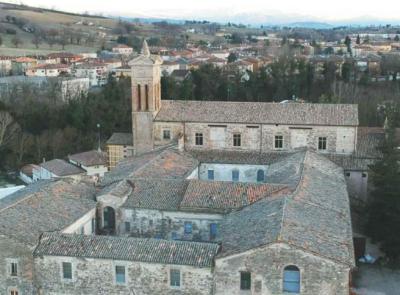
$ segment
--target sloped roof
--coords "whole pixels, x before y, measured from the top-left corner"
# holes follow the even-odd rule
[[[114,132],[111,137],[108,139],[107,144],[114,145],[121,145],[132,146],[133,144],[133,137],[132,133],[126,133]]]
[[[280,191],[287,186],[283,185],[266,184],[248,183],[235,183],[223,181],[212,181],[190,180],[182,201],[181,206],[181,210],[191,210],[209,212],[215,211],[220,212],[226,212],[235,209],[239,209],[249,205]]]
[[[277,124],[300,125],[351,126],[358,126],[358,106],[350,104],[322,104],[300,103],[272,103],[250,102],[203,101],[191,101],[163,100],[161,109],[157,115],[154,121],[164,122],[190,122],[213,123],[232,123],[255,124]]]
[[[148,263],[154,263],[178,265],[187,265],[202,268],[209,268],[213,266],[213,260],[219,249],[219,245],[214,243],[206,243],[182,241],[173,241],[157,239],[150,239],[119,237],[103,236],[94,236],[70,234],[50,233],[46,233],[42,235],[39,243],[34,252],[34,256],[60,256],[79,257],[143,262]]]
[[[40,166],[56,175],[61,177],[80,174],[85,172],[84,170],[76,166],[61,159],[53,159],[53,160],[45,162],[40,164]]]
[[[68,156],[69,160],[71,160],[85,166],[107,165],[107,155],[105,152],[101,152],[94,150],[91,151],[89,151],[76,154]]]
[[[29,185],[25,188],[5,198],[0,200],[0,233],[32,246],[36,245],[39,235],[44,232],[62,230],[80,218],[89,211],[96,207],[94,187],[81,183],[75,183],[68,179],[61,179],[63,180],[41,181]]]
[[[294,193],[281,198],[267,198],[248,206],[241,210],[228,214],[221,226],[221,238],[223,245],[221,256],[226,256],[247,251],[251,249],[277,242],[282,242],[325,258],[348,265],[354,266],[354,255],[349,200],[343,170],[323,157],[311,152],[307,152],[302,173],[302,177]]]
[[[189,181],[181,180],[163,180],[159,179],[155,180],[151,179],[139,179],[134,182],[134,188],[124,204],[123,207],[128,208],[141,208],[161,210],[179,210],[180,205]]]

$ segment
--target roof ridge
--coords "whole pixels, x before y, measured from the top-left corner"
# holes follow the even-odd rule
[[[277,240],[280,241],[283,233],[284,227],[284,222],[286,214],[286,209],[288,201],[288,198],[291,197],[295,196],[300,189],[301,187],[301,183],[303,182],[304,178],[304,166],[306,159],[308,156],[309,150],[307,149],[304,153],[303,158],[300,165],[301,173],[300,172],[300,177],[297,183],[296,188],[290,195],[284,196],[284,203],[282,209],[282,219],[280,225],[280,231]]]

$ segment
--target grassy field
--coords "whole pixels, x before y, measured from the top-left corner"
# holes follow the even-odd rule
[[[41,12],[39,11],[14,9],[4,9],[4,5],[0,4],[0,22],[0,26],[4,29],[11,29],[16,30],[18,37],[24,42],[17,49],[11,42],[14,35],[0,33],[3,43],[0,47],[0,55],[8,55],[13,56],[18,55],[41,54],[47,54],[52,52],[63,51],[67,51],[75,53],[95,52],[101,48],[100,38],[96,37],[96,41],[92,44],[73,45],[69,45],[63,50],[61,46],[57,44],[51,47],[43,41],[38,50],[33,43],[32,45],[33,34],[24,31],[14,24],[4,22],[7,16],[15,17],[18,19],[25,19],[30,23],[44,30],[56,29],[58,30],[66,28],[76,31],[80,31],[93,36],[98,36],[105,33],[109,35],[111,30],[117,26],[118,21],[114,19],[73,15],[66,13],[46,11]],[[82,21],[94,24],[90,26],[77,23]]]

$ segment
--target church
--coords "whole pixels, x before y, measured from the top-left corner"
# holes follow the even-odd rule
[[[356,105],[332,104],[186,101],[161,100],[160,71],[162,59],[151,54],[145,41],[141,55],[130,62],[132,69],[132,134],[113,134],[108,143],[109,158],[113,160],[113,167],[96,186],[66,178],[36,183],[0,202],[0,294],[56,294],[215,295],[270,294],[348,295],[350,291],[351,273],[355,265],[352,219],[350,211],[349,184],[353,184],[356,192],[363,190],[357,181],[349,181],[348,173],[367,158],[365,147],[369,136],[358,128],[358,109]]]

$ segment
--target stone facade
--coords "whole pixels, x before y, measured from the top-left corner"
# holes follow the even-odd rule
[[[335,126],[317,126],[295,125],[281,125],[253,124],[249,125],[241,124],[216,124],[194,123],[155,122],[154,127],[154,139],[156,144],[166,144],[178,139],[180,134],[185,134],[185,148],[189,150],[194,149],[213,150],[244,151],[258,151],[265,152],[277,150],[286,151],[301,147],[307,147],[313,150],[318,150],[318,141],[320,137],[326,138],[326,149],[320,152],[330,153],[349,154],[354,152],[356,148],[357,127]],[[195,133],[201,133],[203,136],[203,146],[196,145],[195,138]],[[281,148],[275,147],[275,136],[282,136],[283,143]],[[240,146],[234,146],[233,138],[234,134],[240,134],[241,140]],[[171,135],[170,140],[163,138],[163,130],[168,130]]]
[[[243,253],[223,258],[216,258],[215,276],[215,294],[222,294],[240,295],[244,294],[261,295],[271,295],[286,294],[283,290],[283,271],[286,266],[291,265],[297,266],[300,270],[300,293],[306,295],[349,295],[349,266],[334,263],[331,261],[321,258],[284,244],[277,243]],[[251,272],[251,290],[240,290],[240,271]]]
[[[195,213],[176,211],[177,212],[168,211],[141,209],[127,209],[123,208],[120,215],[121,219],[118,226],[118,232],[125,235],[141,237],[153,237],[169,239],[174,239],[194,241],[212,241],[218,239],[218,226],[223,216],[222,214],[209,214]],[[216,236],[211,236],[211,224],[216,224]],[[185,224],[190,223],[191,232],[185,231]]]
[[[132,67],[131,76],[132,98],[132,122],[133,140],[135,148],[135,153],[139,154],[153,149],[154,142],[153,135],[153,120],[161,106],[161,72],[160,67],[162,60],[157,56],[151,56],[145,40],[144,42],[142,51],[142,55],[133,60],[128,64]]]
[[[10,294],[11,291],[18,291],[18,294],[25,294],[29,295],[34,294],[33,289],[33,275],[34,277],[33,265],[32,248],[22,243],[16,241],[8,237],[0,235],[0,294]],[[11,263],[16,263],[17,267],[17,274],[11,274]]]
[[[35,259],[36,278],[38,294],[54,295],[81,294],[95,295],[99,294],[138,295],[170,295],[174,294],[191,295],[207,295],[212,294],[212,273],[210,268],[195,268],[190,266],[157,264],[99,259],[64,257],[43,256]],[[176,287],[170,286],[170,269],[175,269],[180,270],[181,278],[181,287]],[[62,278],[62,262],[70,262],[72,265],[72,280],[66,280]],[[116,282],[115,266],[125,266],[126,283],[122,284]]]

